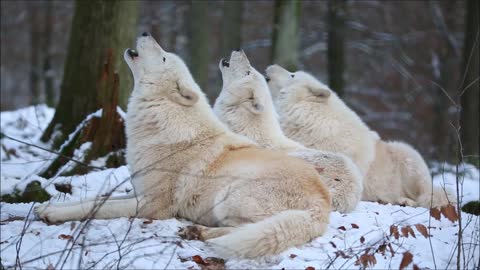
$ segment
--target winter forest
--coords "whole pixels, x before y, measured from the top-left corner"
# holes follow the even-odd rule
[[[7,269],[310,269],[476,269],[480,268],[479,79],[479,0],[442,1],[344,0],[224,0],[175,0],[141,1],[127,0],[55,1],[5,0],[1,3],[0,196],[0,269]],[[128,152],[136,131],[129,132],[133,95],[135,70],[147,53],[148,42],[159,42],[164,56],[173,53],[182,58],[211,107],[223,104],[228,68],[235,71],[238,52],[247,57],[248,67],[262,73],[260,86],[272,90],[273,107],[254,104],[254,108],[272,112],[287,137],[317,151],[337,151],[315,147],[289,135],[281,119],[295,112],[283,113],[272,89],[276,79],[265,70],[274,64],[284,67],[292,79],[301,80],[298,71],[306,71],[325,85],[355,114],[384,142],[401,141],[413,147],[420,157],[411,156],[371,178],[388,184],[400,170],[400,191],[387,184],[390,193],[429,193],[428,206],[395,200],[380,196],[368,200],[365,190],[381,189],[377,183],[368,184],[369,173],[357,168],[361,188],[355,205],[347,211],[336,207],[335,181],[322,184],[331,197],[325,230],[302,239],[295,231],[316,226],[293,217],[282,223],[270,207],[265,219],[255,216],[265,201],[252,208],[241,198],[254,197],[257,191],[238,196],[229,213],[245,212],[248,217],[240,216],[241,222],[227,223],[214,214],[214,225],[203,221],[210,213],[193,218],[181,211],[166,217],[143,213],[140,204],[160,205],[156,198],[167,198],[173,187],[151,186],[152,197],[136,195],[138,181],[156,170],[161,179],[217,179],[210,175],[195,175],[173,157],[179,153],[165,151],[166,167],[135,170]],[[221,189],[197,184],[190,195],[196,203]],[[131,214],[114,216],[115,209],[127,208],[118,198],[136,198],[137,209]],[[406,186],[423,180],[415,178],[424,159],[428,183],[423,187],[410,192]],[[195,86],[187,95],[177,81],[181,97],[197,103]],[[205,162],[214,153],[202,155],[187,154],[194,164]],[[50,209],[50,218],[38,210],[39,205],[53,206],[57,203],[70,203]],[[159,122],[169,123],[180,112],[166,111]],[[315,128],[296,123],[294,133],[306,134]],[[78,219],[65,209],[80,201]],[[448,203],[434,205],[436,188]],[[330,173],[328,166],[320,168],[313,162],[320,178]],[[156,146],[149,142],[141,154],[147,157]],[[225,235],[210,238],[210,231],[227,230]],[[168,62],[163,78],[178,67]],[[311,113],[321,129],[322,114]],[[138,70],[163,70],[146,64]],[[155,121],[139,115],[141,119],[153,126]],[[361,136],[353,129],[347,132],[355,138]],[[157,141],[165,141],[159,129]],[[299,157],[313,163],[296,152],[290,156]],[[265,227],[270,223],[278,222],[278,227]],[[276,191],[261,195],[275,197]],[[297,206],[283,206],[298,211]],[[181,145],[182,141],[165,145]]]

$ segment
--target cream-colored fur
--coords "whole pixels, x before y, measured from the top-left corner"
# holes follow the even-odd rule
[[[306,72],[300,71],[292,73],[277,65],[269,66],[266,71],[275,105],[279,113],[281,126],[287,136],[311,148],[342,153],[350,157],[359,167],[365,175],[362,200],[377,201],[414,206],[431,207],[445,206],[449,201],[454,201],[452,196],[447,194],[439,187],[432,188],[432,180],[425,162],[418,152],[410,146],[399,142],[385,142],[380,139],[376,132],[372,131],[338,96],[325,85]]]
[[[325,183],[330,189],[333,209],[343,212],[353,211],[361,197],[363,186],[362,176],[356,165],[345,155],[310,149],[286,137],[281,130],[265,78],[251,66],[249,60],[243,51],[233,51],[227,65],[222,64],[227,60],[220,60],[219,67],[222,73],[223,85],[222,90],[214,105],[214,111],[219,119],[235,132],[246,136],[266,148],[284,151],[290,155],[301,158],[315,165]]]
[[[206,99],[184,63],[179,57],[162,49],[151,36],[137,39],[138,56],[132,58],[126,50],[125,59],[134,76],[135,86],[129,101],[126,122],[127,144],[127,160],[132,173],[132,181],[139,204],[131,199],[107,200],[92,217],[99,218],[109,218],[125,216],[134,216],[161,219],[180,217],[205,226],[205,237],[221,256],[237,256],[250,258],[278,253],[291,246],[302,244],[325,233],[329,219],[330,196],[314,167],[299,159],[287,156],[281,153],[262,149],[245,137],[233,133],[216,118]],[[80,208],[88,210],[94,203],[79,203],[75,205],[62,206],[54,204],[36,208],[36,212],[40,217],[54,222],[85,218],[85,211],[79,211]],[[120,204],[125,208],[119,209]]]

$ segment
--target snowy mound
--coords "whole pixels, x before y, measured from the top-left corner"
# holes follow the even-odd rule
[[[177,229],[191,223],[184,220],[153,220],[135,219],[93,220],[81,222],[69,222],[59,225],[49,225],[33,219],[32,210],[34,203],[12,204],[2,202],[0,215],[1,233],[0,241],[1,263],[5,268],[12,268],[19,264],[24,268],[73,269],[135,268],[148,269],[198,269],[208,267],[223,267],[234,269],[304,269],[311,267],[318,269],[357,269],[363,265],[378,269],[398,269],[401,265],[411,269],[415,266],[422,268],[456,268],[459,221],[447,219],[452,216],[438,213],[439,219],[432,217],[429,209],[385,205],[369,202],[361,202],[353,213],[346,214],[331,212],[331,222],[325,235],[303,246],[290,249],[276,256],[254,260],[241,260],[231,259],[225,261],[207,258],[217,256],[209,246],[199,241],[185,241],[176,236]],[[97,171],[85,175],[45,179],[36,175],[41,167],[51,160],[54,154],[2,137],[0,154],[1,164],[1,194],[9,194],[15,191],[23,191],[28,183],[36,179],[51,196],[51,201],[76,201],[106,194],[112,191],[114,196],[127,194],[132,191],[127,167]],[[39,142],[39,137],[53,115],[53,110],[42,105],[14,111],[1,113],[1,129],[2,133],[30,144],[48,148]],[[462,242],[460,268],[465,269],[478,268],[480,259],[480,217],[461,212]],[[460,190],[462,204],[479,198],[479,171],[470,165],[460,166],[462,173],[459,180],[462,184]],[[436,176],[434,183],[456,191],[456,176],[451,166],[443,166],[446,172]],[[62,184],[71,186],[71,194],[58,191],[54,184]]]

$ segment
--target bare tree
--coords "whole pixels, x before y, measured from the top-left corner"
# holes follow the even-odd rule
[[[45,3],[44,26],[42,43],[43,63],[43,74],[45,97],[45,101],[48,106],[53,107],[55,102],[54,80],[52,67],[51,60],[51,54],[52,30],[54,22],[53,17],[53,1],[46,1]]]
[[[25,4],[27,7],[30,29],[30,86],[31,98],[30,103],[34,105],[40,103],[40,69],[40,49],[41,49],[39,45],[41,37],[40,21],[39,20],[40,16],[39,12],[40,8],[39,4],[35,2]]]
[[[478,166],[479,144],[479,74],[479,38],[480,34],[479,27],[479,16],[480,8],[479,1],[475,0],[468,0],[466,6],[467,14],[465,20],[465,39],[464,43],[462,71],[463,76],[461,84],[461,104],[462,108],[460,118],[460,132],[464,155],[467,160],[476,160]]]
[[[223,7],[222,33],[221,46],[221,51],[223,56],[227,55],[231,51],[235,49],[240,48],[241,44],[242,21],[243,7],[243,1],[225,1]]]
[[[42,136],[43,141],[53,140],[53,147],[57,148],[87,115],[96,111],[101,106],[98,102],[98,82],[101,76],[106,55],[107,49],[111,48],[113,57],[112,62],[115,71],[117,70],[122,81],[119,88],[119,105],[125,105],[132,87],[130,74],[126,65],[123,61],[123,51],[132,44],[135,36],[136,23],[138,11],[138,3],[134,1],[109,1],[105,0],[85,1],[77,0],[76,4],[64,73],[61,89],[60,98],[54,117]],[[51,138],[54,133],[56,138]]]
[[[298,67],[299,59],[299,20],[300,16],[301,2],[297,0],[275,0],[275,6],[274,19],[272,43],[272,62],[281,65],[290,70],[294,70]]]
[[[191,1],[190,32],[190,39],[189,43],[190,55],[190,67],[194,78],[210,99],[216,96],[216,91],[210,91],[207,89],[208,83],[208,66],[210,57],[209,50],[209,38],[208,1]]]
[[[329,0],[328,3],[327,21],[328,29],[328,65],[329,85],[339,96],[343,96],[344,92],[345,49],[345,24],[347,9],[345,0]]]

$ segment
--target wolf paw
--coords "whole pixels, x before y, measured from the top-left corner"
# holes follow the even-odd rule
[[[34,207],[34,214],[36,218],[43,221],[48,224],[56,224],[60,223],[58,219],[54,216],[56,216],[54,207],[53,207],[47,203],[46,204],[42,204]]]

